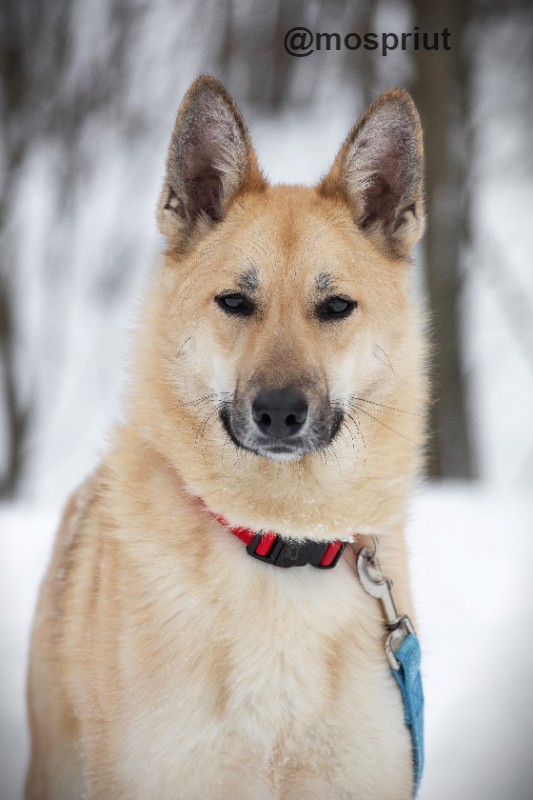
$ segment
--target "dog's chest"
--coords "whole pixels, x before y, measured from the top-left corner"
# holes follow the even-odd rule
[[[198,762],[198,774],[191,778],[191,797],[201,796],[204,777],[209,786],[209,775],[235,771],[242,786],[253,779],[273,793],[264,797],[277,797],[275,785],[299,773],[315,779],[334,764],[341,782],[377,761],[375,742],[392,753],[405,756],[409,743],[404,731],[401,703],[383,655],[383,629],[378,606],[365,594],[347,563],[341,562],[332,572],[323,572],[307,566],[285,570],[254,562],[246,557],[235,562],[229,571],[214,559],[198,573],[184,571],[172,585],[160,586],[150,636],[152,651],[144,654],[151,667],[149,701],[142,708],[131,706],[129,735],[120,756],[125,770],[135,770],[142,752],[143,763],[151,763],[162,781],[171,783]],[[146,676],[134,675],[126,682],[130,685],[146,680]]]
[[[161,672],[167,687],[167,699],[180,717],[196,720],[199,727],[203,724],[199,718],[209,718],[209,725],[231,723],[260,738],[274,736],[288,727],[312,725],[326,713],[334,717],[339,713],[336,706],[352,693],[351,684],[364,682],[367,669],[379,669],[382,662],[382,631],[378,608],[364,593],[347,564],[339,565],[333,572],[325,573],[308,566],[286,570],[254,562],[245,556],[229,569],[207,564],[202,577],[183,574],[173,614],[167,609],[162,640],[167,642],[167,663],[161,662]]]

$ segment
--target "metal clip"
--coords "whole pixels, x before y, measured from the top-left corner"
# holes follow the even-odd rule
[[[378,556],[379,543],[377,537],[372,536],[373,549],[367,546],[362,548],[357,557],[357,571],[363,587],[368,594],[380,601],[385,619],[385,626],[389,634],[385,643],[385,649],[392,668],[397,671],[400,665],[394,654],[394,649],[398,647],[406,636],[410,633],[414,634],[413,626],[408,616],[398,614],[392,594],[392,581],[383,575]]]

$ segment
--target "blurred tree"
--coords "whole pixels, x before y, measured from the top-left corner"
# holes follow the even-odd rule
[[[421,32],[440,32],[447,28],[451,34],[451,50],[420,50],[416,57],[416,75],[413,94],[421,115],[424,131],[426,166],[426,200],[428,223],[425,239],[425,273],[430,306],[434,348],[433,359],[434,401],[431,412],[431,437],[428,466],[431,477],[469,478],[473,476],[471,441],[465,393],[465,381],[461,366],[459,306],[461,291],[461,256],[469,236],[468,172],[466,161],[470,150],[467,145],[470,120],[468,110],[468,66],[464,51],[464,33],[470,9],[469,0],[428,3],[423,0],[414,0],[415,21]]]
[[[17,371],[16,353],[17,341],[16,306],[14,302],[13,279],[15,267],[7,226],[9,202],[15,187],[17,174],[26,156],[29,144],[36,134],[37,110],[40,105],[39,88],[39,76],[36,72],[35,56],[39,49],[39,38],[44,20],[44,9],[23,0],[16,2],[4,2],[0,16],[0,104],[2,179],[0,190],[0,251],[2,255],[0,266],[0,349],[1,388],[4,400],[4,427],[7,443],[4,454],[3,476],[0,482],[0,494],[13,495],[20,476],[23,461],[22,454],[30,416],[31,399],[22,397]],[[62,27],[58,24],[56,57],[60,63],[62,56]],[[49,9],[50,20],[57,22],[55,12],[59,5],[56,1]],[[52,71],[59,64],[51,64]]]
[[[368,0],[324,0],[318,3],[305,0],[276,0],[267,4],[257,0],[244,3],[239,0],[224,0],[216,6],[222,20],[217,66],[222,79],[230,85],[237,75],[244,85],[246,99],[262,111],[273,114],[295,107],[308,107],[315,99],[319,89],[325,86],[330,90],[353,69],[354,54],[350,51],[333,49],[323,57],[298,58],[288,55],[284,46],[284,35],[293,27],[306,27],[313,31],[346,31],[367,30],[372,16],[374,4]],[[355,101],[362,95],[370,102],[374,75],[374,60],[367,50],[358,53],[360,65],[354,90]]]
[[[48,0],[42,3],[31,0],[3,0],[0,16],[0,282],[0,412],[5,416],[0,425],[7,440],[0,469],[0,496],[15,496],[22,475],[30,425],[35,415],[36,394],[32,376],[22,379],[19,361],[20,331],[20,302],[24,295],[18,282],[16,243],[10,227],[9,210],[31,152],[45,140],[54,140],[61,145],[62,158],[56,174],[60,216],[69,203],[83,177],[79,143],[80,129],[90,113],[116,101],[116,95],[123,77],[126,51],[135,4],[122,0],[100,4],[94,15],[107,16],[107,37],[88,59],[86,67],[91,79],[87,80],[86,71],[77,70],[73,54],[82,24],[77,17],[80,4],[66,0]],[[54,257],[43,255],[49,279],[60,279],[61,266]],[[28,225],[31,219],[31,198],[28,198]]]

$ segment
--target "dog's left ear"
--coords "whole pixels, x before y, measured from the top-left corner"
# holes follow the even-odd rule
[[[407,92],[397,89],[385,93],[376,100],[353,128],[343,145],[330,172],[317,188],[321,196],[338,198],[347,202],[358,226],[378,247],[394,257],[405,257],[422,235],[424,228],[423,193],[423,156],[422,133],[418,114],[411,98]]]
[[[172,244],[180,246],[199,222],[203,233],[224,218],[237,195],[245,190],[262,191],[266,184],[260,173],[251,141],[239,110],[220,82],[211,76],[201,76],[192,84],[179,109],[168,153],[166,175],[159,206],[158,217],[160,228]]]

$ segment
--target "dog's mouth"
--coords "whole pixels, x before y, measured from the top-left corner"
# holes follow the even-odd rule
[[[329,446],[339,433],[344,417],[343,411],[338,408],[332,409],[329,405],[310,414],[308,408],[298,407],[293,402],[293,407],[282,408],[256,403],[251,411],[235,401],[226,403],[218,410],[221,423],[228,437],[237,448],[247,450],[259,456],[278,461],[295,461],[301,459],[304,455],[322,450]]]

